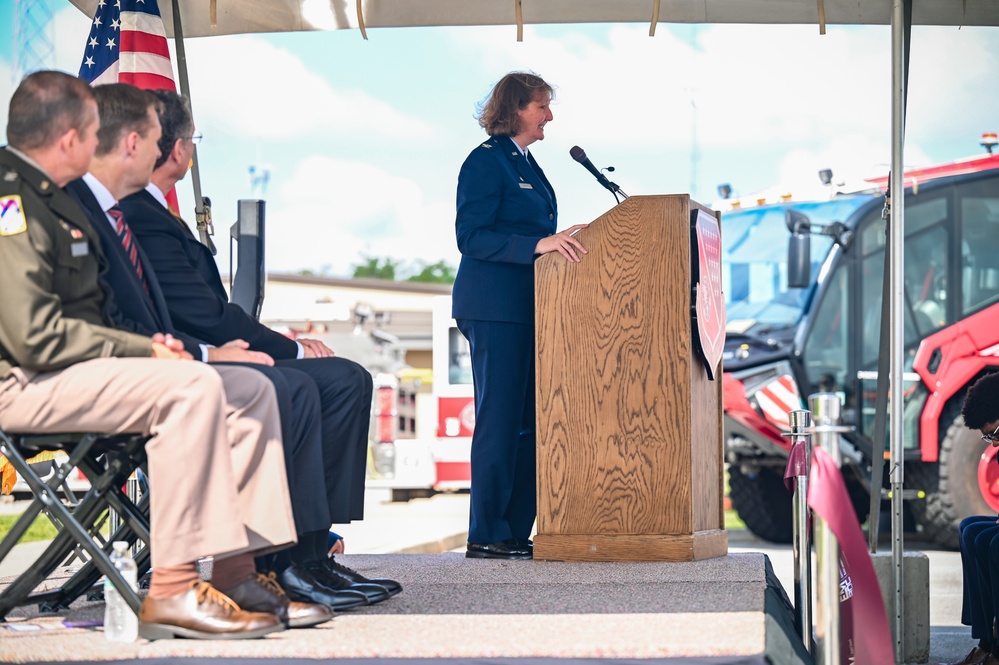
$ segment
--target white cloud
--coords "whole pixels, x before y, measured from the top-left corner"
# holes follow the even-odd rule
[[[72,6],[68,6],[55,13],[53,17],[53,67],[76,75],[79,70],[91,27],[91,20],[83,12]]]
[[[298,138],[340,137],[357,133],[377,132],[379,136],[394,140],[417,137],[432,141],[437,132],[429,123],[394,107],[361,90],[336,89],[293,52],[270,44],[260,36],[227,36],[191,39],[185,41],[193,104],[200,128],[211,133],[256,140],[288,140]],[[55,15],[55,67],[74,73],[78,72],[91,20],[74,7],[68,7]],[[177,68],[175,43],[169,41],[175,72]]]
[[[907,138],[908,143],[932,140],[944,132],[953,133],[954,139],[969,147],[960,154],[970,153],[977,137],[984,131],[998,131],[999,89],[996,85],[996,74],[999,70],[999,28],[913,28]]]
[[[363,91],[335,89],[321,76],[307,66],[300,57],[285,49],[277,47],[257,36],[237,36],[191,40],[186,44],[191,83],[192,101],[199,125],[213,132],[250,139],[281,140],[304,138],[338,137],[375,132],[382,138],[396,140],[407,136],[430,140],[435,136],[435,129],[425,121],[395,108]]]
[[[814,150],[804,149],[793,149],[780,161],[778,182],[785,192],[794,192],[798,197],[803,192],[819,190],[819,169],[832,169],[834,182],[861,185],[860,179],[886,176],[890,170],[890,164],[884,161],[885,147],[879,142],[867,140],[860,136],[854,136]],[[927,163],[928,159],[921,150],[914,148],[907,152],[907,162],[911,164]]]
[[[0,127],[6,128],[9,108],[9,101],[14,91],[15,86],[12,82],[12,67],[4,60],[0,57],[0,100],[4,100],[0,104]],[[6,136],[4,133],[2,141],[6,144]]]
[[[268,203],[268,270],[287,271],[303,268],[324,269],[336,275],[350,274],[351,265],[359,262],[361,255],[407,259],[417,256],[428,262],[444,259],[456,266],[458,260],[453,231],[454,206],[445,204],[427,204],[419,186],[411,180],[397,176],[370,164],[338,160],[316,155],[304,158],[297,166],[292,176]]]
[[[692,131],[691,100],[697,105],[697,140],[702,148],[726,148],[781,143],[821,146],[836,141],[890,140],[890,30],[883,26],[861,28],[830,26],[826,36],[818,36],[816,26],[773,26],[711,25],[659,31],[654,39],[647,36],[646,26],[611,26],[604,42],[580,33],[554,39],[528,27],[523,44],[515,42],[506,29],[455,32],[455,42],[463,51],[474,52],[483,69],[496,77],[513,68],[533,69],[557,85],[556,120],[549,137],[586,137],[587,143],[621,146],[686,146]],[[993,118],[998,98],[993,81],[999,53],[995,47],[995,29],[917,28],[914,32],[911,73],[910,117],[935,126],[949,118]],[[966,92],[954,88],[957,81],[975,82],[982,103],[968,106]]]

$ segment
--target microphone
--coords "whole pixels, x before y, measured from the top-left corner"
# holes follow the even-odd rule
[[[627,197],[617,184],[610,181],[596,168],[588,158],[584,150],[578,146],[573,146],[569,152],[570,156],[579,163],[596,178],[599,183],[614,194],[616,199],[618,192]]]

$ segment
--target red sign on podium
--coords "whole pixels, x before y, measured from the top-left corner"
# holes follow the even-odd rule
[[[692,224],[694,231],[696,256],[693,261],[692,273],[694,307],[692,313],[695,343],[710,379],[714,380],[714,374],[721,360],[724,347],[726,320],[722,283],[721,262],[721,237],[718,219],[708,212],[698,209],[693,212]]]

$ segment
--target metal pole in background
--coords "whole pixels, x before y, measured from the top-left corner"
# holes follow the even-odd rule
[[[210,207],[206,207],[201,188],[198,154],[198,149],[195,145],[192,156],[191,175],[194,192],[195,212],[197,227],[201,241],[210,249],[214,256],[217,250],[211,238],[214,233]],[[179,0],[172,0],[174,35],[177,57],[177,67],[181,94],[192,104],[192,117],[193,115],[193,103],[191,97],[182,22],[179,4]]]
[[[904,313],[904,171],[904,133],[906,74],[905,60],[906,48],[906,16],[907,0],[893,0],[892,27],[892,155],[891,182],[892,218],[890,237],[891,251],[891,347],[890,380],[890,470],[892,525],[892,553],[894,588],[894,607],[895,661],[902,664],[904,656],[903,638],[904,634],[903,585],[902,563],[904,554],[902,509],[903,481],[903,433]]]
[[[818,515],[814,515],[817,563],[817,594],[816,631],[819,665],[841,665],[840,633],[840,547],[831,529]],[[841,466],[842,461],[839,446],[839,427],[841,404],[837,395],[830,393],[817,393],[808,397],[815,423],[813,430],[815,445],[827,451],[837,466]]]
[[[807,503],[808,471],[810,464],[810,435],[807,430],[811,427],[811,413],[806,410],[794,410],[788,413],[792,446],[799,444],[804,446],[805,456],[804,475],[796,475],[796,488],[793,500],[793,557],[795,617],[796,627],[808,652],[813,654],[812,633],[811,555],[811,542],[809,526],[809,508]]]

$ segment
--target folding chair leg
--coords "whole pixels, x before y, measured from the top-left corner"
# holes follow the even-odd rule
[[[24,600],[25,604],[38,602],[41,612],[56,612],[67,608],[78,597],[89,592],[93,593],[99,590],[98,584],[102,573],[92,560],[87,562],[68,580],[60,588],[31,595]],[[122,514],[127,516],[121,527],[109,538],[104,550],[110,556],[111,544],[119,539],[133,545],[140,540],[144,542],[144,546],[135,555],[139,577],[147,572],[149,568],[148,526],[145,521],[144,515],[148,509],[148,496],[143,496],[138,505],[126,506],[122,505]]]
[[[54,488],[63,480],[58,473],[50,481],[53,485],[46,485],[28,464],[17,448],[7,436],[0,432],[0,449],[33,491],[36,503],[43,505],[50,516],[61,525],[60,532],[31,569],[23,574],[0,595],[0,619],[4,618],[9,610],[20,603],[43,580],[54,570],[65,557],[66,550],[74,541],[86,550],[97,569],[112,581],[134,612],[138,613],[141,602],[137,594],[128,589],[124,579],[111,563],[105,551],[95,543],[93,537],[81,524],[80,519],[86,524],[92,524],[104,510],[105,502],[102,494],[111,486],[122,484],[130,471],[122,464],[112,461],[109,465],[110,472],[100,479],[106,482],[104,487],[93,487],[83,498],[74,513],[62,504]],[[74,447],[67,466],[71,469],[82,463],[97,437],[88,434]]]

